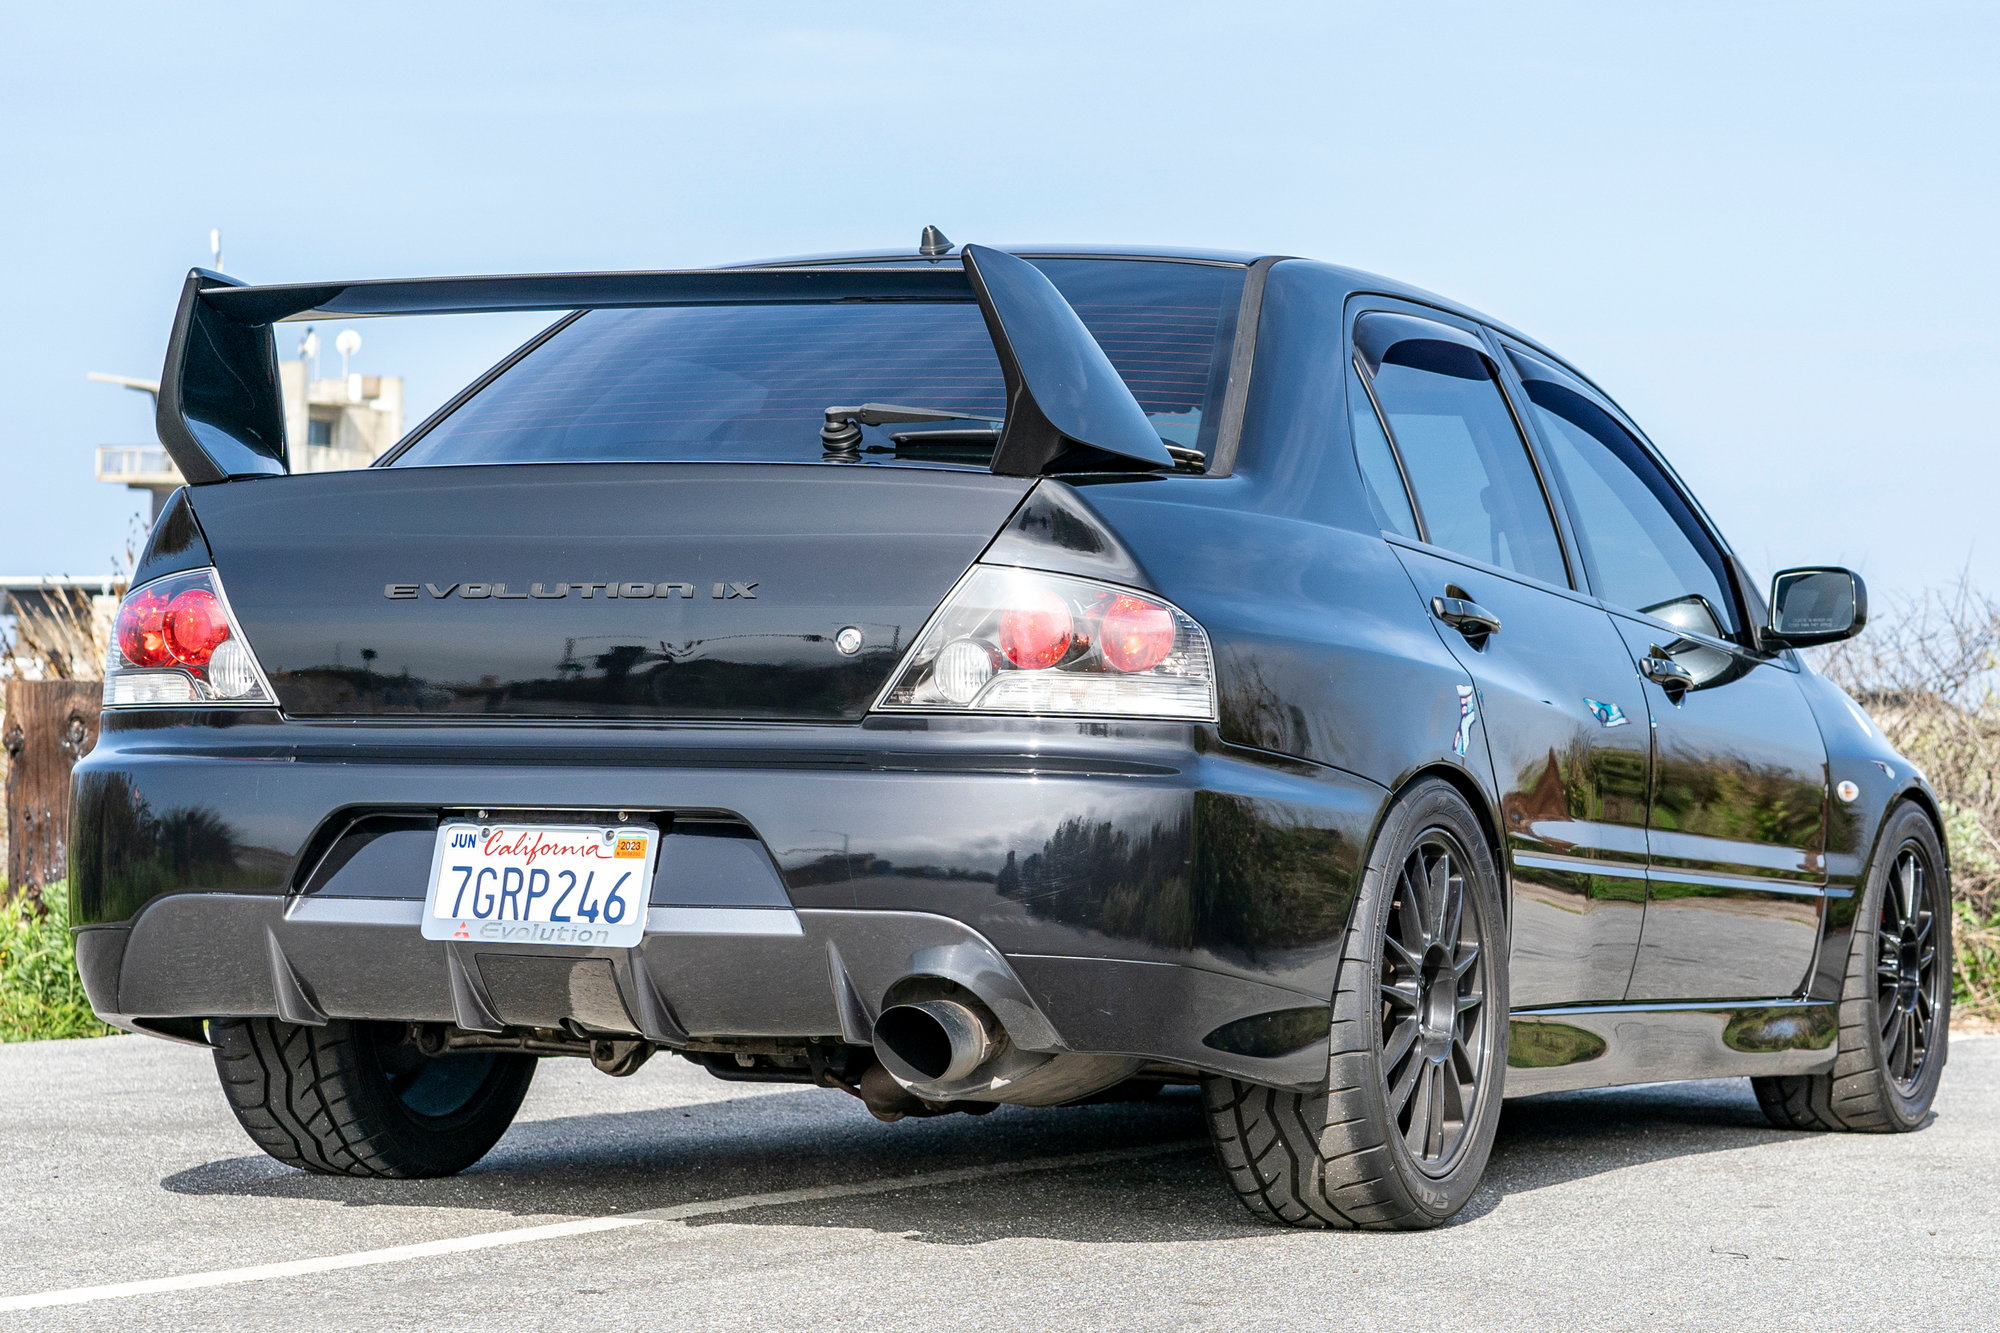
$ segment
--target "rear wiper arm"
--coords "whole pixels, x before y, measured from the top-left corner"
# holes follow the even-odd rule
[[[1002,418],[970,413],[961,410],[905,406],[891,404],[865,403],[858,406],[829,406],[824,411],[824,423],[820,432],[825,452],[830,455],[857,456],[863,436],[860,427],[897,423],[968,421],[980,421],[999,424]]]

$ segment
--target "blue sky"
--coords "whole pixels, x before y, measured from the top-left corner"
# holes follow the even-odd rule
[[[1887,593],[1948,581],[1963,567],[2000,593],[1993,396],[2000,246],[2000,8],[1989,4],[1212,3],[808,4],[354,2],[335,6],[15,1],[0,7],[0,240],[11,263],[0,330],[0,573],[99,572],[125,544],[143,499],[92,480],[91,446],[151,439],[145,399],[85,380],[88,370],[156,375],[178,280],[222,227],[227,268],[252,282],[483,271],[669,267],[909,240],[928,221],[962,241],[1103,240],[1261,248],[1337,260],[1466,299],[1556,346],[1606,386],[1670,455],[1753,567],[1846,561]],[[417,406],[435,402],[514,341],[521,323],[367,324],[355,370],[406,374]]]

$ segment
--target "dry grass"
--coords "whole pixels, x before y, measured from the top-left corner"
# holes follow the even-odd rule
[[[2000,604],[1961,579],[1955,586],[1880,610],[1863,635],[1824,652],[1818,666],[1866,707],[1894,745],[1922,768],[1943,802],[1955,900],[1957,1005],[1967,1020],[2000,1021]]]
[[[16,616],[12,634],[0,630],[0,681],[13,677],[40,679],[93,680],[103,677],[109,645],[109,625],[96,609],[91,594],[72,588],[52,597],[46,609],[24,609]]]

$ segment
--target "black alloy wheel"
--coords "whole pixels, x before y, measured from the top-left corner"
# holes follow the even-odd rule
[[[1494,1032],[1485,1010],[1484,927],[1477,902],[1469,905],[1464,883],[1469,857],[1447,828],[1427,829],[1403,862],[1385,934],[1381,983],[1382,1070],[1391,1109],[1410,1154],[1427,1174],[1439,1175],[1449,1171],[1475,1117]]]
[[[1820,1074],[1761,1077],[1752,1080],[1762,1109],[1773,1123],[1783,1128],[1903,1133],[1921,1127],[1929,1117],[1948,1052],[1951,993],[1951,904],[1947,869],[1937,828],[1925,812],[1907,801],[1889,811],[1877,844],[1881,850],[1854,913],[1839,1004],[1837,1041],[1831,1070]]]
[[[489,1052],[433,1056],[422,1052],[402,1024],[369,1024],[365,1036],[392,1094],[411,1115],[439,1129],[451,1124],[468,1109],[495,1074],[502,1056]]]
[[[1261,1220],[1297,1227],[1387,1230],[1431,1228],[1451,1218],[1472,1198],[1491,1152],[1503,1089],[1507,1011],[1506,939],[1500,876],[1483,825],[1465,797],[1448,781],[1428,778],[1415,784],[1391,806],[1375,839],[1345,933],[1330,1017],[1326,1084],[1312,1093],[1213,1075],[1204,1081],[1204,1106],[1218,1159],[1240,1200]]]
[[[1941,917],[1949,905],[1934,901],[1930,889],[1932,873],[1924,848],[1912,838],[1899,847],[1882,897],[1877,926],[1877,1010],[1885,1071],[1905,1096],[1919,1085],[1935,1049],[1938,1017],[1945,1007],[1948,970],[1940,966]]]

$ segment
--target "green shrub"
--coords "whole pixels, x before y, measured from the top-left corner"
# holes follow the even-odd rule
[[[73,940],[67,926],[67,893],[56,885],[45,891],[30,890],[11,902],[0,892],[0,1042],[106,1035],[112,1031],[92,1013],[75,966]]]
[[[2000,916],[1981,920],[1969,905],[1960,902],[1954,915],[1954,1004],[1957,1014],[1990,1021],[2000,1017]]]

